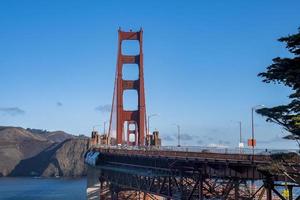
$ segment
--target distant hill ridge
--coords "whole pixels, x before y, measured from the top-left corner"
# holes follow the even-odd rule
[[[80,137],[69,134],[63,131],[50,131],[39,129],[31,129],[29,128],[25,129],[21,127],[4,126],[0,126],[0,160],[4,161],[6,162],[0,162],[0,176],[76,176],[80,176],[85,175],[84,165],[79,164],[83,161],[83,156],[87,147],[87,137]],[[62,166],[59,165],[62,164],[69,167],[61,171]],[[65,156],[64,152],[69,152]]]
[[[63,131],[52,131],[52,132],[45,130],[39,129],[35,129],[27,128],[26,130],[32,133],[37,135],[37,134],[45,138],[54,142],[63,142],[63,141],[68,139],[75,138],[75,136],[67,133]]]
[[[40,129],[36,129],[28,128],[26,130],[32,133],[37,134],[44,134],[49,133],[49,131]]]

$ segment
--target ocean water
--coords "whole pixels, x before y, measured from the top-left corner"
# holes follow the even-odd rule
[[[82,200],[86,199],[86,178],[75,179],[55,178],[0,178],[0,200]]]

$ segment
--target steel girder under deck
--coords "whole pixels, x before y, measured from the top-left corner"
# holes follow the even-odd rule
[[[259,166],[268,163],[260,162],[254,162],[238,160],[206,159],[195,159],[133,155],[122,155],[102,152],[97,163],[96,169],[99,170],[99,180],[103,188],[101,191],[111,191],[101,193],[103,199],[154,199],[158,196],[170,199],[264,199],[271,200],[275,195],[280,199],[285,199],[289,200],[293,199],[293,188],[295,185],[289,185],[289,197],[283,197],[277,188],[282,186],[275,181],[284,181],[283,177],[272,176],[264,173],[259,170]],[[263,182],[261,187],[254,189],[250,187],[252,181],[256,181],[259,180]],[[300,200],[300,197],[295,198]]]

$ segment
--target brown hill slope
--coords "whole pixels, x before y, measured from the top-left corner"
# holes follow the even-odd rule
[[[43,171],[44,172],[40,175],[49,177],[50,176],[68,176],[66,177],[74,176],[72,177],[79,176],[85,176],[86,174],[86,169],[84,163],[84,155],[87,150],[88,146],[88,140],[86,139],[69,139],[64,142],[60,148],[58,148],[49,161],[47,168]]]
[[[54,142],[62,142],[68,139],[71,139],[76,137],[72,135],[64,132],[62,131],[52,131],[54,132],[49,132],[44,135],[45,138]]]
[[[48,140],[55,142],[63,142],[63,141],[68,139],[75,138],[75,136],[67,133],[63,131],[52,131],[52,132],[45,130],[37,129],[33,129],[27,128],[26,130],[40,137],[42,137]]]
[[[53,142],[48,140],[45,138],[31,133],[22,128],[10,127],[0,127],[0,161],[1,159],[0,166],[0,176],[7,176],[21,160],[26,159],[35,155],[42,151],[53,144]]]
[[[85,168],[83,160],[83,156],[87,149],[87,144],[88,140],[84,139],[79,139],[68,139],[63,142],[59,143],[55,143],[46,149],[35,156],[21,161],[20,162],[9,175],[12,176],[44,176],[48,177],[59,176],[69,176],[67,177],[84,176],[86,173]]]
[[[81,160],[85,151],[86,151],[87,139],[83,139],[66,133],[62,131],[49,132],[44,130],[34,129],[25,129],[18,127],[8,127],[0,126],[0,176],[42,176],[40,175],[49,176],[80,176],[85,174],[83,163]]]

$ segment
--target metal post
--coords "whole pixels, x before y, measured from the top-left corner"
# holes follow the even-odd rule
[[[242,140],[242,122],[240,121],[238,121],[239,125],[239,149],[240,155],[242,152],[243,145]]]
[[[148,134],[149,136],[150,128],[150,116],[152,115],[148,115],[148,121],[147,119],[148,124],[147,133],[147,140],[149,139],[148,136],[149,138]],[[148,140],[148,144],[149,146],[149,142]]]
[[[180,185],[180,197],[182,197],[183,191],[183,180],[182,171],[181,169],[179,173],[180,177],[179,183]]]
[[[180,147],[181,146],[180,143],[180,125],[178,124],[172,124],[177,127],[177,133],[178,145],[176,146]]]
[[[178,133],[178,147],[182,146],[180,144],[180,127],[181,126],[177,125]]]
[[[100,189],[99,194],[100,192],[99,196],[100,200],[106,199],[105,198],[105,196],[103,190],[104,192],[104,182],[103,184],[104,180],[101,178],[99,178],[100,184]]]
[[[267,196],[267,200],[272,200],[272,192],[271,188],[267,187],[269,188],[266,188]]]
[[[272,200],[272,188],[274,187],[273,184],[272,180],[268,179],[264,182],[264,186],[266,190],[266,194],[267,200]]]
[[[103,184],[101,178],[99,178],[100,185],[99,190],[99,199],[102,200],[101,195],[102,197]]]
[[[289,196],[289,200],[293,200],[293,186],[292,185],[288,185]]]
[[[149,134],[150,130],[149,131],[150,125],[150,115],[148,115],[147,122],[145,123],[147,123],[146,138],[146,145],[149,146],[150,146],[150,138]]]
[[[252,144],[253,156],[254,154],[254,147],[255,149],[254,141],[255,137],[254,136],[254,110],[258,108],[259,107],[264,107],[264,105],[258,105],[251,108],[251,117],[252,121],[251,119],[252,123],[251,121],[252,127]]]
[[[147,119],[148,124],[146,125],[148,125],[147,132],[146,136],[147,135],[146,139],[147,137],[147,140],[149,140],[149,136],[148,136],[150,132],[150,118],[159,115],[157,114],[150,114],[152,115],[148,115],[148,121]],[[147,141],[148,145],[147,143],[148,147],[150,145],[149,142],[149,141]]]
[[[240,143],[242,143],[242,123],[243,122],[239,121],[239,125],[240,133]]]
[[[94,125],[93,127],[93,131],[95,131],[95,127],[102,126],[100,125]]]
[[[200,175],[200,179],[198,187],[199,187],[199,198],[197,199],[202,200],[204,199],[203,194],[203,177],[201,173]]]
[[[106,135],[106,125],[107,121],[104,121],[104,127],[103,134]]]
[[[252,121],[251,119],[252,129],[252,137],[251,140],[252,138],[251,144],[252,142],[252,150],[253,152],[252,152],[254,156],[254,108],[253,106],[251,109],[251,117]]]
[[[239,181],[237,180],[235,180],[234,187],[235,198],[233,199],[239,199]]]
[[[171,189],[172,191],[171,184],[171,178],[169,175],[168,180],[168,196],[171,196]]]

